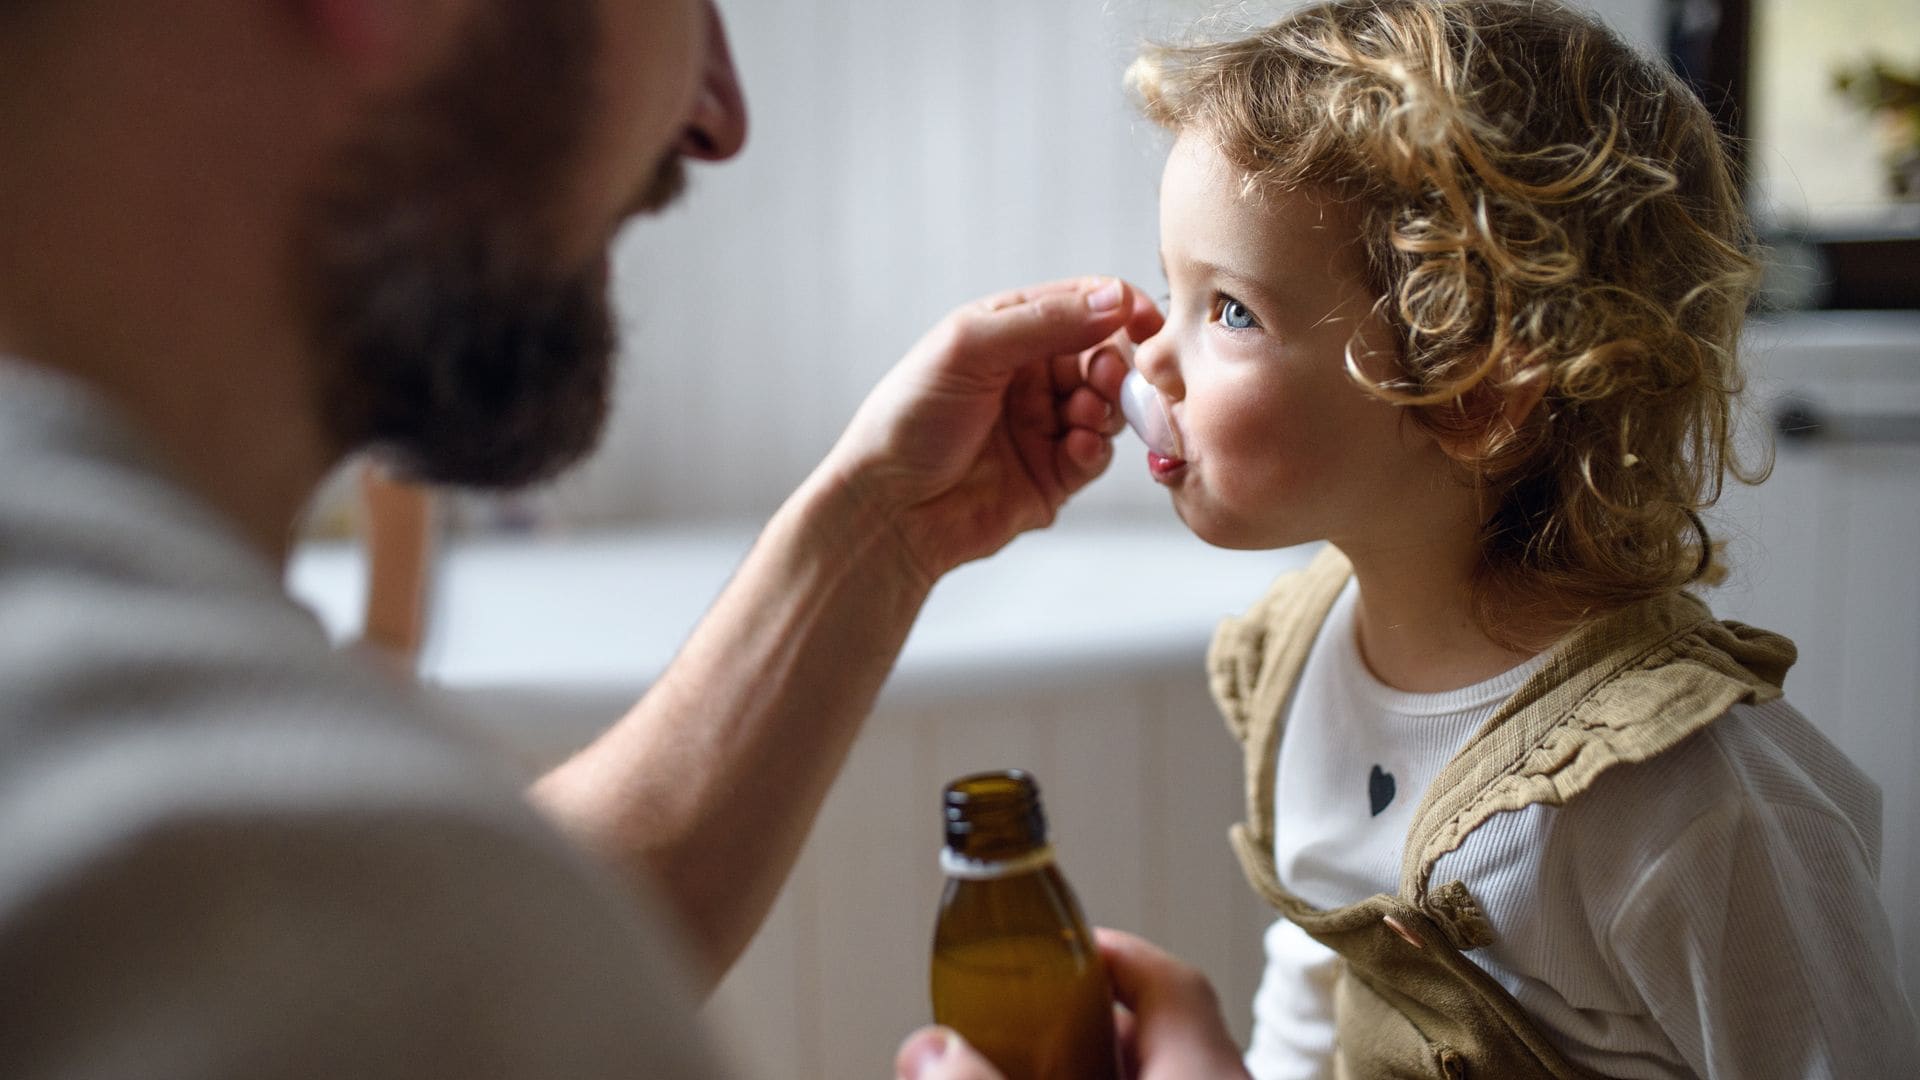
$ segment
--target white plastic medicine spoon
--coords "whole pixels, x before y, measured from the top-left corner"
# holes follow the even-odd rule
[[[1136,368],[1127,374],[1121,388],[1121,406],[1127,422],[1153,453],[1177,461],[1183,457],[1177,431],[1172,424],[1167,404],[1158,392]]]

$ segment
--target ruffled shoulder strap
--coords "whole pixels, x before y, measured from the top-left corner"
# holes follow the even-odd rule
[[[1211,693],[1229,730],[1242,745],[1246,772],[1247,816],[1243,825],[1235,826],[1235,845],[1271,851],[1275,751],[1282,730],[1284,711],[1305,660],[1331,608],[1352,574],[1351,566],[1341,553],[1329,545],[1304,569],[1278,577],[1265,595],[1242,616],[1225,619],[1217,629],[1208,652],[1207,665]]]
[[[1555,647],[1547,662],[1479,729],[1434,780],[1416,811],[1403,855],[1402,898],[1461,930],[1460,948],[1484,943],[1470,899],[1459,882],[1431,889],[1429,879],[1435,863],[1493,815],[1538,803],[1560,805],[1591,786],[1611,766],[1648,760],[1706,726],[1737,702],[1758,703],[1779,697],[1781,681],[1798,654],[1783,636],[1737,623],[1714,621],[1703,602],[1680,592],[1632,606],[1579,629]]]

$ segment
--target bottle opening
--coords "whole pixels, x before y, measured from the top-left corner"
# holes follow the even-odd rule
[[[1001,861],[1023,857],[1047,846],[1047,828],[1037,783],[1025,770],[1011,769],[973,774],[953,781],[946,786],[943,801],[946,848],[955,854],[976,861]]]

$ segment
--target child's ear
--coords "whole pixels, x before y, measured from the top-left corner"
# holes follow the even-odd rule
[[[1461,464],[1477,465],[1487,460],[1500,447],[1526,426],[1540,406],[1551,380],[1551,373],[1545,366],[1536,365],[1518,373],[1491,375],[1466,392],[1455,404],[1455,418],[1435,433],[1435,438],[1442,451]]]

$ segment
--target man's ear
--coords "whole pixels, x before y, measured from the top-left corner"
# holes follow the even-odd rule
[[[458,33],[475,10],[470,0],[288,0],[316,50],[323,52],[360,77],[374,83],[405,81],[430,68],[455,44]]]

